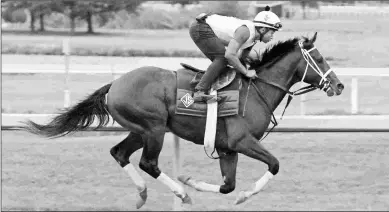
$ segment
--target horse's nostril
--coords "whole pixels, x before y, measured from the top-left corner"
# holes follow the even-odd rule
[[[344,85],[342,83],[339,83],[338,85],[337,83],[337,87],[339,90],[343,90],[344,89]]]

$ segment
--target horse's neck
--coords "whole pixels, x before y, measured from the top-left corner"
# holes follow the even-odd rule
[[[292,53],[294,57],[292,59],[286,60],[287,58],[282,59],[277,63],[281,64],[284,62],[283,66],[275,65],[267,70],[263,70],[258,76],[265,80],[279,85],[289,90],[294,83],[295,83],[293,77],[295,73],[299,59],[295,53]],[[282,101],[286,94],[284,91],[271,85],[257,81],[256,85],[261,91],[266,99],[271,111],[274,111]]]
[[[274,86],[259,82],[255,84],[260,90],[261,94],[266,100],[269,107],[270,111],[274,111],[276,109],[283,99],[285,97],[286,93],[280,89],[275,87]],[[276,83],[280,85],[281,85],[285,88],[289,90],[289,88],[292,86],[286,86],[283,84]]]

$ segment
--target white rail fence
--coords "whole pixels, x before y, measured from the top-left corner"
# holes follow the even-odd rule
[[[88,70],[80,69],[69,69],[68,59],[66,59],[64,69],[9,69],[10,65],[3,66],[2,74],[13,74],[17,73],[32,74],[65,74],[64,79],[65,84],[64,95],[64,107],[69,107],[71,98],[70,99],[69,82],[69,74],[112,74],[113,79],[117,79],[121,75],[128,72],[129,69],[123,70],[116,70],[111,67],[107,67],[104,71],[101,66],[96,66],[95,70],[91,65]],[[363,76],[389,77],[389,68],[334,68],[335,72],[338,76],[352,76],[351,91],[351,99],[350,104],[351,110],[351,114],[358,114],[359,110],[358,103],[358,77]],[[305,115],[305,95],[301,95],[300,102],[300,115]],[[144,64],[140,63],[136,66],[138,67],[144,66],[148,65],[146,60]],[[191,65],[197,66],[198,61],[194,61]],[[198,66],[204,66],[202,64]]]
[[[328,115],[322,116],[302,116],[298,115],[294,116],[290,115],[288,116],[284,116],[281,121],[279,116],[276,117],[280,124],[274,129],[274,132],[346,132],[355,131],[359,132],[363,131],[376,132],[389,132],[389,115],[340,115],[332,116]],[[28,119],[41,124],[48,123],[52,118],[58,114],[6,114],[2,114],[2,129],[9,130],[18,130],[21,125],[21,122]],[[111,121],[106,127],[102,128],[97,131],[128,131],[118,124]],[[97,119],[95,121],[88,130],[94,130],[94,127],[97,126]],[[269,128],[272,126],[270,123]]]

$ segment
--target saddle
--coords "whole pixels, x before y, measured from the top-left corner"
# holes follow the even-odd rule
[[[195,87],[198,83],[205,72],[205,71],[180,62],[184,69],[177,70],[177,87],[176,108],[175,112],[176,114],[200,117],[207,117],[207,111],[208,107],[206,102],[193,102],[193,95],[195,91]],[[237,115],[239,111],[239,91],[242,84],[241,79],[241,75],[237,74],[233,68],[227,67],[212,85],[210,90],[215,93],[220,100],[217,103],[217,117],[221,117]]]

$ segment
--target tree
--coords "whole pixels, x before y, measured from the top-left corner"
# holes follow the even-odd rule
[[[17,10],[24,9],[28,9],[30,14],[30,29],[31,31],[35,31],[35,24],[34,26],[35,18],[35,14],[36,13],[32,12],[32,7],[36,5],[30,2],[24,1],[2,1],[2,8],[5,8],[6,14],[9,13],[11,13]],[[5,19],[5,20],[9,21],[6,16]],[[39,3],[38,4],[39,6]]]
[[[13,11],[21,9],[26,9],[28,12],[30,23],[30,29],[31,31],[35,31],[35,22],[37,17],[39,17],[40,28],[40,32],[45,30],[44,25],[44,16],[51,13],[54,10],[58,10],[59,4],[59,0],[45,1],[28,1],[24,0],[16,1],[10,1],[2,0],[2,7],[5,7],[7,11],[8,10]]]
[[[172,1],[168,1],[168,3],[173,5],[178,4],[182,5],[181,6],[181,7],[185,7],[187,5],[194,4],[198,4],[199,2],[199,0],[170,0]]]
[[[110,1],[104,0],[85,1],[69,0],[64,0],[63,3],[65,8],[64,13],[70,18],[71,22],[71,31],[74,32],[75,26],[75,19],[78,18],[86,20],[88,28],[86,33],[93,33],[93,26],[92,19],[93,15],[99,15],[105,13],[113,13],[117,12],[121,10],[125,10],[128,12],[133,13],[137,11],[137,9],[144,0],[108,0]]]
[[[4,7],[8,10],[27,9],[29,11],[30,27],[31,31],[35,31],[35,22],[38,16],[39,18],[40,28],[41,32],[45,30],[44,25],[44,16],[54,12],[62,13],[70,19],[70,24],[71,32],[74,33],[76,25],[76,17],[82,20],[86,20],[88,28],[86,33],[93,33],[93,16],[108,13],[113,13],[124,10],[130,13],[135,13],[137,9],[145,0],[49,0],[51,1],[43,0],[38,1],[36,0],[2,0],[2,7]]]
[[[320,6],[318,2],[316,1],[301,1],[300,4],[302,6],[303,16],[304,21],[307,17],[306,14],[306,10],[307,6],[309,8],[313,8],[317,10],[318,11],[318,15],[320,18]]]
[[[216,13],[222,15],[231,16],[241,18],[246,18],[247,14],[247,10],[243,7],[241,5],[238,1],[202,1],[201,3],[204,7],[204,12],[211,12]]]

